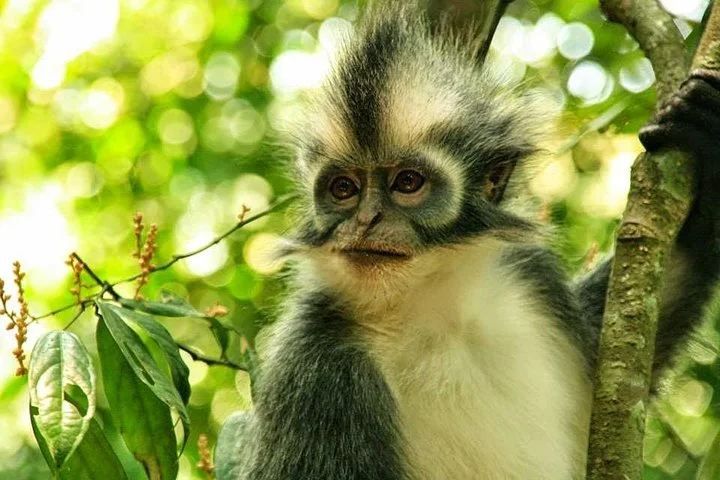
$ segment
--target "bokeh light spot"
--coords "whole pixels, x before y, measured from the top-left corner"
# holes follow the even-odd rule
[[[335,52],[346,42],[351,38],[353,31],[353,25],[348,21],[338,17],[331,17],[322,22],[318,31],[318,40],[323,49],[330,54]]]
[[[261,176],[254,174],[243,174],[234,183],[233,187],[231,204],[234,212],[241,212],[244,206],[250,208],[251,214],[261,212],[268,207],[273,194],[272,186]],[[264,227],[269,217],[265,217],[248,224],[245,228],[251,230],[256,230]]]
[[[621,68],[619,74],[619,82],[622,87],[628,91],[634,93],[642,92],[652,86],[655,80],[655,75],[650,61],[644,57],[635,59]]]
[[[191,139],[194,134],[193,121],[189,114],[180,109],[170,109],[162,113],[158,121],[158,132],[162,140],[166,143],[173,145],[185,143]]]
[[[683,379],[678,380],[678,386],[671,391],[670,399],[670,403],[677,412],[685,416],[698,417],[702,416],[706,411],[709,406],[713,396],[713,387],[705,382],[688,377]]]
[[[231,54],[226,52],[219,52],[212,55],[205,68],[204,76],[206,83],[206,93],[213,98],[218,99],[224,99],[229,98],[234,94],[237,87],[240,70],[240,65],[236,58]]]
[[[250,400],[239,395],[235,388],[225,388],[216,391],[211,402],[210,410],[212,419],[218,425],[222,424],[229,415],[239,410],[248,410],[251,405]]]
[[[186,268],[194,275],[200,277],[206,276],[216,272],[225,264],[228,258],[228,250],[226,242],[222,242],[199,254],[191,257],[184,261]],[[211,231],[197,232],[190,240],[185,242],[181,251],[189,251],[194,250],[208,243],[215,237],[215,233]]]
[[[337,11],[339,3],[338,0],[301,0],[303,8],[308,15],[316,19],[323,19],[333,14]]]
[[[43,53],[33,68],[32,81],[39,87],[49,89],[59,86],[63,81],[65,74],[65,65],[79,55],[91,49],[100,42],[113,36],[118,21],[119,7],[117,0],[52,0],[40,14],[36,36],[43,49]]]
[[[78,198],[88,198],[96,195],[101,190],[103,183],[103,177],[96,165],[90,162],[82,162],[71,167],[66,176],[64,189],[72,196]]]
[[[270,77],[273,90],[279,95],[291,95],[301,90],[319,87],[328,74],[330,67],[328,55],[322,51],[311,53],[299,51],[288,51],[279,55],[273,62],[270,68]]]
[[[245,243],[243,254],[246,262],[251,268],[259,273],[266,274],[275,273],[281,269],[283,262],[277,259],[274,254],[277,250],[280,244],[281,240],[279,236],[275,234],[262,232],[254,235]]]
[[[607,99],[612,92],[614,82],[603,66],[596,62],[592,61],[583,61],[573,69],[568,80],[567,87],[569,92],[574,96],[581,98],[588,104],[594,104],[599,103]]]
[[[5,133],[11,130],[15,125],[17,117],[17,105],[13,98],[9,96],[0,96],[0,133]]]
[[[557,44],[559,52],[566,58],[572,60],[576,60],[587,56],[592,50],[594,43],[594,36],[592,30],[585,24],[578,22],[574,22],[564,26],[558,33]]]
[[[114,123],[118,117],[122,108],[125,98],[123,87],[115,80],[111,78],[104,78],[96,81],[83,96],[78,108],[78,113],[83,123],[92,128],[99,129],[105,129]]]
[[[701,20],[704,12],[707,8],[710,0],[660,0],[661,5],[672,14],[697,22]]]
[[[229,101],[222,109],[222,116],[227,122],[231,135],[238,143],[248,145],[254,144],[258,142],[263,138],[265,131],[265,125],[264,120],[260,114],[245,100],[237,99]]]
[[[63,189],[57,184],[48,183],[35,186],[24,198],[20,209],[13,212],[7,212],[0,220],[0,232],[11,232],[3,236],[0,252],[0,278],[12,278],[10,270],[13,261],[19,260],[33,281],[34,287],[51,293],[63,287],[62,282],[68,272],[64,261],[68,253],[77,248],[77,241],[60,209],[59,200],[63,198]]]
[[[181,4],[172,15],[170,19],[170,27],[176,43],[200,42],[208,36],[211,30],[213,19],[212,13],[205,2],[197,2]]]
[[[145,93],[152,96],[164,95],[175,88],[188,88],[188,82],[200,77],[199,73],[200,69],[197,59],[193,52],[186,49],[180,49],[157,57],[144,66],[140,73],[140,86]],[[202,92],[202,82],[197,81],[196,91],[194,95],[185,96],[195,96]]]

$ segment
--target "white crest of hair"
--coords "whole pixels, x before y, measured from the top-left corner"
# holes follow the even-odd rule
[[[473,142],[496,147],[529,143],[543,147],[554,129],[557,108],[551,108],[552,102],[538,89],[520,89],[508,81],[508,76],[492,64],[479,67],[475,64],[473,46],[461,48],[467,38],[448,35],[431,35],[424,23],[424,19],[413,10],[415,2],[390,2],[386,5],[375,1],[363,24],[353,35],[344,37],[333,68],[322,87],[307,94],[304,101],[305,113],[291,126],[299,151],[295,165],[295,172],[301,186],[311,189],[321,162],[309,162],[307,149],[313,147],[306,143],[310,138],[322,146],[322,156],[327,160],[339,161],[357,152],[356,141],[345,117],[348,107],[342,94],[337,91],[338,79],[346,70],[342,68],[347,56],[372,32],[376,24],[395,17],[413,48],[402,48],[396,53],[383,81],[383,100],[380,113],[382,146],[400,150],[410,147],[421,150],[429,148],[424,143],[424,135],[436,127],[450,125],[459,118],[472,118],[473,110],[466,98],[473,97],[482,102],[500,122],[509,118],[513,126],[509,134],[501,137],[484,134],[481,129],[477,130]],[[525,183],[545,157],[536,155],[519,162],[508,186],[507,200],[514,200],[517,192],[528,192]],[[460,173],[456,162],[446,161],[447,157],[440,152],[429,152],[428,157],[456,178]],[[505,202],[512,211],[523,211],[529,205],[525,199],[520,202]]]
[[[547,480],[581,478],[589,419],[590,387],[580,352],[560,331],[555,319],[542,312],[529,289],[501,259],[508,243],[487,237],[469,244],[419,256],[399,271],[374,270],[362,275],[350,274],[344,261],[319,249],[304,253],[299,265],[299,282],[338,292],[359,326],[372,356],[396,399],[412,480],[530,479]]]

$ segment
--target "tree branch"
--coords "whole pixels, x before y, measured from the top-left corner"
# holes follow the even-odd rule
[[[710,14],[706,21],[705,28],[693,60],[692,69],[701,69],[720,70],[720,2],[713,2],[709,8],[711,9]]]
[[[507,7],[513,0],[427,0],[427,9],[431,17],[447,17],[456,32],[466,32],[470,34],[468,40],[478,45],[476,58],[481,64],[487,55],[496,28]]]
[[[478,61],[483,61],[487,55],[497,26],[507,7],[513,0],[490,0],[486,2],[486,12],[480,27],[480,35],[479,37],[481,46],[477,54]]]
[[[665,151],[651,154],[644,153],[637,159],[632,171],[628,205],[618,232],[616,252],[609,284],[596,370],[587,471],[589,479],[616,479],[641,480],[643,471],[642,447],[645,429],[646,405],[650,385],[660,300],[659,296],[664,261],[689,210],[693,196],[693,180],[692,159],[680,151]],[[687,76],[687,63],[684,45],[671,17],[653,0],[601,0],[602,7],[609,18],[624,24],[639,43],[652,63],[656,73],[659,102],[674,91]],[[710,65],[718,56],[718,43],[709,36],[718,34],[718,3],[714,7],[715,27],[712,18],[692,66]]]
[[[101,287],[102,287],[102,291],[97,295],[101,295],[105,292],[108,292],[114,300],[120,299],[120,295],[114,290],[112,286],[105,281],[101,279],[83,259],[75,252],[70,255],[78,262],[82,265],[84,271]]]
[[[237,364],[228,360],[209,357],[196,351],[192,348],[180,342],[175,342],[179,349],[189,354],[194,361],[199,361],[211,366],[222,366],[243,371],[248,371],[248,368],[244,365]]]

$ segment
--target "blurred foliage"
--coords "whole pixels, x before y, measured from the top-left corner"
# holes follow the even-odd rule
[[[159,226],[157,259],[197,247],[233,225],[244,204],[257,213],[291,188],[280,161],[288,155],[275,133],[296,110],[301,90],[319,85],[342,35],[350,35],[357,8],[350,2],[330,0],[0,0],[0,277],[8,279],[12,260],[18,259],[29,273],[27,295],[32,313],[40,315],[71,302],[72,274],[63,263],[70,251],[77,251],[103,279],[115,280],[137,274],[131,218],[137,210]],[[634,135],[654,108],[653,75],[646,59],[620,26],[607,23],[592,0],[516,0],[500,25],[490,54],[509,82],[524,83],[543,91],[550,107],[561,111],[561,127],[549,150],[558,152],[539,173],[532,187],[546,206],[543,213],[559,227],[558,246],[572,272],[581,272],[612,247],[612,232],[623,209],[631,163],[641,148]],[[250,342],[271,315],[282,285],[272,274],[280,268],[264,255],[286,226],[283,214],[274,214],[250,225],[210,251],[154,275],[143,294],[155,299],[163,289],[188,298],[200,310],[220,303],[230,310],[222,321]],[[720,378],[717,325],[707,324],[651,420],[646,448],[648,479],[692,478],[720,429]],[[179,478],[207,478],[198,468],[197,438],[204,432],[213,446],[220,426],[232,411],[250,408],[249,379],[245,373],[196,361],[183,354],[190,367],[190,439],[179,465]],[[27,410],[27,379],[14,377],[12,334],[0,335],[0,426],[5,436],[0,445],[0,478],[31,479],[51,478],[34,439]],[[212,357],[220,353],[204,323],[169,318],[165,325],[177,339]],[[664,1],[684,35],[690,35],[707,1]],[[29,325],[29,346],[44,332],[65,326],[73,316],[67,311]],[[92,315],[86,313],[70,328],[97,357]],[[229,341],[228,358],[240,358],[241,337],[233,332]],[[98,398],[98,413],[109,426],[107,398]],[[134,477],[142,474],[130,458],[121,458]],[[118,287],[119,293],[132,297],[132,283]]]

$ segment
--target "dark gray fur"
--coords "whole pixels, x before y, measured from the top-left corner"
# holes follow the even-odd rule
[[[251,480],[275,480],[284,479],[321,480],[332,479],[355,480],[399,480],[405,477],[393,399],[383,379],[367,353],[355,339],[352,319],[338,307],[330,297],[320,292],[300,293],[291,300],[293,316],[282,320],[284,326],[281,343],[284,347],[264,365],[255,398],[255,409],[247,431],[248,449],[242,452],[244,467],[241,478]]]

